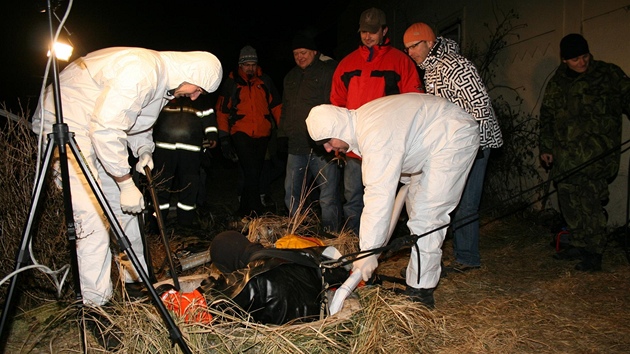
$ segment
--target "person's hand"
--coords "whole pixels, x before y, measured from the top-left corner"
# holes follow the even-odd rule
[[[352,272],[361,272],[362,277],[363,281],[368,281],[371,277],[375,269],[377,268],[378,264],[377,255],[371,255],[364,258],[362,258],[353,262],[353,267]]]
[[[230,142],[230,138],[226,136],[221,138],[220,137],[222,153],[225,158],[234,162],[238,162],[238,156],[235,151],[231,143]]]
[[[217,144],[216,140],[210,140],[204,139],[203,142],[203,148],[206,149],[211,149],[215,148]]]
[[[152,154],[149,152],[144,152],[139,156],[139,160],[136,165],[136,171],[144,175],[146,174],[144,168],[146,166],[147,166],[152,170],[154,166],[154,164],[152,158]]]
[[[134,214],[140,213],[145,207],[143,195],[138,189],[131,178],[130,178],[121,182],[117,182],[121,192],[120,197],[120,202],[122,211],[127,213]]]

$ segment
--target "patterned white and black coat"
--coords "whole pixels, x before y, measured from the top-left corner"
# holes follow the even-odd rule
[[[425,71],[424,78],[425,91],[430,94],[443,97],[456,104],[472,115],[479,124],[480,132],[480,147],[485,148],[497,148],[503,145],[502,134],[486,88],[473,63],[459,54],[459,46],[455,41],[442,37],[437,37],[436,43],[427,57],[419,66]]]

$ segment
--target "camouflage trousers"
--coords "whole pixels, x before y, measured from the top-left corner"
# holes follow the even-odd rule
[[[602,201],[608,198],[608,184],[606,180],[593,180],[579,177],[572,179],[570,183],[562,182],[557,184],[558,199],[561,211],[571,235],[571,246],[584,248],[589,251],[600,254],[603,252],[606,243],[607,231],[607,221],[602,209]]]

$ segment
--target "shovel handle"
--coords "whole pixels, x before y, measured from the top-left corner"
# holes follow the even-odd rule
[[[173,279],[173,283],[176,290],[180,292],[180,286],[177,275],[176,270],[168,240],[166,237],[164,230],[165,230],[164,223],[161,212],[159,209],[159,204],[157,194],[153,184],[153,180],[151,170],[148,166],[144,167],[145,174],[147,178],[148,184],[148,188],[150,192],[154,206],[156,219],[157,219],[158,227],[165,249],[166,254],[169,264],[170,272]]]

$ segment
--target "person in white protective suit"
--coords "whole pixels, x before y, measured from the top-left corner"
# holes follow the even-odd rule
[[[407,224],[413,235],[429,234],[418,239],[412,250],[407,270],[405,295],[430,308],[434,307],[433,293],[440,279],[442,246],[450,219],[449,214],[458,204],[469,172],[479,147],[479,128],[473,117],[457,106],[443,98],[419,93],[407,93],[388,96],[374,100],[354,110],[328,105],[320,105],[313,108],[306,121],[310,136],[328,151],[353,152],[362,158],[362,175],[365,188],[364,202],[365,206],[360,222],[360,250],[365,251],[385,246],[388,242],[390,224],[399,181],[409,186],[405,202],[409,218]],[[371,255],[353,262],[353,272],[360,272],[364,281],[368,281],[378,265],[377,255]]]
[[[59,75],[61,104],[64,122],[72,133],[92,174],[98,182],[121,227],[129,240],[133,251],[146,273],[147,269],[137,214],[144,210],[144,198],[131,178],[128,151],[139,159],[135,169],[143,175],[145,166],[153,168],[152,154],[154,147],[152,128],[160,112],[169,100],[178,97],[188,97],[194,101],[201,94],[216,91],[222,79],[222,67],[217,57],[209,52],[160,52],[142,48],[117,47],[98,50],[76,60],[67,66]],[[80,283],[84,304],[91,306],[101,306],[107,303],[112,295],[110,235],[107,219],[72,153],[68,153],[70,182],[73,209],[77,233],[77,250]],[[38,134],[48,134],[56,120],[55,103],[52,87],[48,86],[33,117],[33,130]],[[133,269],[125,269],[124,280],[127,285],[141,285],[138,275]]]

